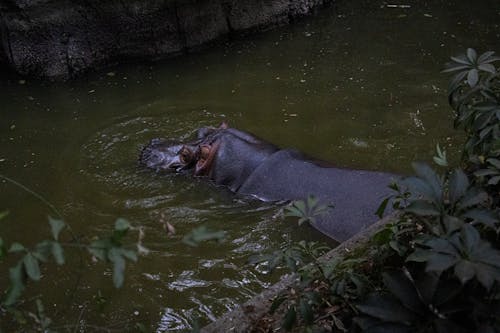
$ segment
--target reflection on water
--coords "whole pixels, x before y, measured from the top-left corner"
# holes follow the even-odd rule
[[[110,270],[99,263],[85,262],[83,269],[47,267],[41,282],[29,287],[28,297],[41,294],[48,312],[58,325],[77,323],[110,329],[134,331],[135,322],[153,323],[155,331],[186,330],[196,317],[205,324],[276,281],[277,275],[245,264],[249,256],[277,249],[293,239],[319,237],[283,220],[278,213],[280,207],[237,197],[202,180],[144,170],[138,166],[137,157],[142,147],[153,137],[188,139],[196,128],[226,121],[231,125],[251,132],[281,146],[294,147],[343,167],[374,169],[406,174],[411,160],[431,158],[436,142],[456,155],[453,149],[461,144],[462,136],[451,128],[451,115],[445,99],[447,78],[439,72],[447,58],[471,46],[483,51],[490,49],[499,51],[500,17],[497,0],[483,0],[480,5],[467,1],[407,1],[402,8],[379,1],[356,1],[345,1],[293,26],[254,36],[197,54],[154,64],[121,66],[68,83],[41,83],[9,74],[0,80],[2,111],[0,139],[0,172],[23,183],[56,206],[77,234],[90,238],[110,231],[116,217],[123,216],[146,231],[146,244],[153,253],[126,268],[126,286],[118,291],[112,287]],[[37,199],[9,183],[1,182],[0,210],[10,209],[10,217],[0,222],[0,232],[4,239],[31,244],[49,235],[46,216],[53,213]],[[227,241],[221,244],[207,243],[192,249],[181,242],[182,236],[201,224],[228,231]],[[175,227],[177,234],[169,236],[164,227],[166,221]],[[6,285],[6,271],[0,273],[0,285]],[[68,259],[78,263],[78,255],[70,253]],[[76,276],[81,283],[75,287]]]

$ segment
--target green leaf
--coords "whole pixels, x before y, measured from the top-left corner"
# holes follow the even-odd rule
[[[455,217],[456,216],[445,215],[445,216],[443,220],[446,230],[445,228],[445,233],[449,235],[461,229],[464,223],[464,221],[459,218]]]
[[[56,219],[53,218],[49,216],[49,222],[51,229],[52,234],[54,239],[57,240],[58,240],[59,235],[62,230],[66,225],[62,220]]]
[[[118,218],[115,222],[115,228],[114,226],[115,231],[126,231],[130,229],[131,227],[130,223],[126,219],[122,218]]]
[[[413,162],[412,165],[418,177],[426,181],[427,184],[432,188],[435,195],[436,202],[442,198],[442,182],[440,178],[436,173],[430,166],[425,163],[417,162]]]
[[[492,165],[497,169],[500,170],[500,160],[495,158],[488,158],[486,161]]]
[[[31,252],[35,258],[36,258],[40,261],[45,262],[47,262],[50,256],[51,252],[51,244],[52,242],[47,240],[43,240],[35,246],[34,250],[32,251]]]
[[[490,64],[480,64],[478,67],[478,69],[483,71],[488,72],[492,74],[495,74],[496,72],[495,66],[494,66]]]
[[[137,262],[138,256],[137,258],[137,253],[133,250],[122,249],[121,252],[122,255],[126,258],[134,262]]]
[[[300,301],[299,306],[299,311],[302,318],[306,326],[307,325],[312,325],[314,321],[314,318],[312,306],[309,304],[307,300],[302,298]]]
[[[500,176],[494,176],[496,177],[492,177],[488,182],[488,185],[497,185],[500,181]]]
[[[473,278],[475,274],[474,266],[475,265],[470,262],[466,260],[461,260],[456,264],[454,268],[454,272],[455,274],[462,284],[466,284],[465,283]]]
[[[191,232],[184,236],[183,241],[186,244],[192,246],[198,246],[202,242],[211,240],[215,240],[219,242],[223,241],[225,238],[225,231],[213,231],[209,230],[206,226],[200,226],[200,227],[193,229]]]
[[[378,231],[373,235],[372,240],[376,243],[374,244],[381,245],[386,244],[391,241],[392,237],[394,233],[391,227],[384,227],[384,228]]]
[[[467,51],[467,57],[471,63],[475,63],[477,59],[477,53],[474,49],[470,48],[468,48]]]
[[[468,67],[472,66],[472,64],[470,60],[468,59],[463,55],[458,55],[460,56],[452,57],[450,58],[457,63],[462,64],[470,66]]]
[[[443,71],[442,69],[442,73],[447,73],[462,70],[471,68],[470,67],[470,65],[464,65],[453,63],[448,63],[447,65],[446,63],[446,67]]]
[[[493,212],[485,209],[471,209],[473,210],[469,210],[462,215],[464,218],[468,218],[472,219],[473,222],[477,222],[485,225],[491,227],[495,227],[495,225],[500,222]]]
[[[90,243],[87,249],[90,253],[98,259],[104,261],[108,260],[107,259],[106,255],[107,251],[111,248],[111,244],[109,240],[105,239],[100,239]]]
[[[416,249],[414,252],[409,255],[406,259],[406,261],[424,262],[428,261],[433,254],[429,251],[420,249]]]
[[[468,71],[464,71],[455,75],[451,81],[450,82],[448,89],[449,91],[454,92],[457,88],[464,80],[468,73]]]
[[[436,152],[437,156],[434,156],[433,159],[436,164],[441,166],[446,167],[448,166],[448,163],[446,155],[446,151],[442,150],[441,149],[439,144],[440,143],[436,144]]]
[[[487,193],[481,190],[477,189],[473,189],[469,190],[462,199],[458,202],[457,206],[461,209],[463,209],[475,206],[485,202],[485,201],[489,199]]]
[[[356,306],[360,312],[387,322],[408,324],[409,323],[416,319],[415,315],[404,307],[395,299],[381,294],[374,293],[369,295],[368,295],[364,301]]]
[[[63,265],[64,263],[65,262],[63,249],[60,243],[56,242],[52,242],[51,245],[51,252],[54,259],[58,265]]]
[[[41,276],[39,264],[38,260],[33,255],[31,252],[29,252],[24,256],[23,261],[24,268],[29,278],[35,281],[36,281],[40,280]]]
[[[468,83],[470,87],[472,87],[476,86],[479,80],[479,74],[477,69],[470,69],[467,75],[467,83]]]
[[[450,255],[446,254],[434,253],[433,255],[429,256],[429,260],[427,261],[426,270],[428,272],[442,272],[446,270],[456,264],[456,263],[459,259],[457,257]]]
[[[421,302],[420,301],[414,285],[412,283],[405,275],[402,271],[395,271],[391,272],[384,272],[382,275],[384,284],[387,288],[389,292],[397,298],[405,307],[413,312],[418,313],[422,313],[424,310]]]
[[[474,174],[477,177],[482,177],[492,175],[494,175],[498,173],[498,170],[486,169],[482,169],[475,171]]]
[[[481,64],[491,58],[495,52],[491,51],[487,51],[480,55],[477,62],[480,64]]]
[[[450,200],[453,204],[457,202],[462,196],[464,196],[469,186],[469,181],[467,177],[464,172],[460,169],[455,169],[452,174],[450,178],[449,187],[449,192]]]
[[[296,321],[297,317],[296,311],[294,307],[290,307],[284,317],[283,323],[282,324],[282,328],[287,331],[290,331],[293,327]]]
[[[481,240],[481,237],[479,233],[475,227],[469,224],[465,224],[462,229],[461,234],[461,238],[463,242],[464,248],[467,254],[469,254],[473,252],[473,251]]]
[[[492,271],[487,269],[479,269],[477,272],[477,278],[480,283],[488,290],[490,290],[495,280],[494,276],[494,272],[492,275]],[[498,276],[498,271],[496,275]]]
[[[432,249],[432,251],[439,252],[456,256],[458,255],[458,251],[454,245],[453,241],[458,239],[458,237],[456,233],[449,238],[432,237],[424,242],[424,244]]]
[[[12,253],[14,252],[18,252],[25,251],[25,247],[21,244],[16,242],[12,244],[8,252]]]
[[[375,214],[380,218],[382,218],[388,204],[390,199],[392,198],[388,197],[384,199],[379,206]]]
[[[416,215],[425,216],[439,216],[440,214],[439,210],[432,204],[422,200],[415,200],[410,203],[405,209],[405,211],[416,214]]]
[[[284,215],[288,217],[301,217],[303,216],[303,212],[302,212],[297,208],[293,206],[287,206],[286,208],[285,206],[285,211]]]
[[[9,277],[10,283],[5,300],[2,302],[7,306],[11,306],[18,300],[25,288],[24,281],[25,274],[24,276],[23,264],[20,260],[17,265],[9,269]]]
[[[304,215],[307,215],[306,204],[304,201],[300,200],[298,200],[293,203],[296,208]]]
[[[319,200],[313,195],[309,195],[307,199],[307,207],[309,207],[311,209],[317,206]]]
[[[119,248],[111,248],[109,252],[108,253],[108,257],[109,261],[113,264],[113,281],[115,288],[119,288],[122,287],[124,281],[125,261],[121,254],[122,254]]]

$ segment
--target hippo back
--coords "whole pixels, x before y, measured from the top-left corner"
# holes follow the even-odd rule
[[[320,203],[335,206],[329,212],[316,218],[315,228],[337,241],[343,241],[351,237],[358,232],[378,220],[375,213],[381,201],[391,193],[388,185],[398,177],[387,173],[359,170],[351,170],[321,166],[294,150],[279,150],[264,161],[248,178],[239,188],[238,193],[253,196],[266,201],[305,199],[310,194],[320,199]]]

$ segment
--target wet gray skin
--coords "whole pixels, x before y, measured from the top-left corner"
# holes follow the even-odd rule
[[[139,159],[140,163],[148,168],[158,171],[162,171],[181,172],[193,166],[195,162],[196,147],[194,146],[182,144],[169,140],[156,138],[151,140],[151,141],[142,151]]]
[[[215,127],[200,127],[196,133],[196,139],[191,141],[190,143],[182,143],[178,141],[161,138],[154,138],[143,148],[140,154],[139,161],[141,165],[156,171],[162,171],[181,172],[194,167],[197,161],[199,153],[199,145],[206,137],[215,132]]]

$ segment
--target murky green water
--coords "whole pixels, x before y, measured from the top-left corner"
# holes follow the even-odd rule
[[[136,161],[141,146],[154,136],[184,138],[201,125],[216,125],[225,119],[231,125],[254,133],[281,146],[294,147],[343,167],[372,169],[403,173],[410,171],[410,161],[417,159],[429,160],[437,142],[451,151],[461,144],[461,133],[451,129],[452,117],[446,102],[447,77],[439,73],[448,57],[470,46],[480,51],[500,49],[500,5],[497,0],[471,1],[405,1],[402,9],[382,1],[339,1],[339,4],[299,23],[194,55],[154,64],[121,66],[66,84],[40,83],[5,74],[0,81],[1,118],[0,123],[0,173],[21,182],[57,207],[78,235],[90,237],[110,231],[116,217],[122,216],[146,229],[146,245],[154,251],[126,270],[126,287],[120,290],[113,289],[110,273],[103,265],[86,260],[81,269],[47,269],[41,282],[29,286],[28,297],[41,296],[56,325],[88,325],[86,331],[95,331],[99,327],[134,330],[132,322],[148,321],[156,331],[186,330],[194,316],[206,323],[270,285],[277,277],[245,264],[250,255],[276,249],[290,240],[303,237],[305,231],[275,216],[280,207],[237,199],[226,191],[201,181],[174,175],[158,175],[139,168]],[[51,213],[47,206],[12,184],[1,182],[0,209],[10,209],[10,216],[0,222],[0,233],[4,239],[30,244],[50,235],[45,216]],[[193,249],[181,243],[182,235],[202,224],[229,232],[225,244],[208,243]],[[178,234],[168,237],[161,221],[174,225]],[[2,265],[0,285],[6,284],[6,268]],[[313,233],[305,236],[313,240],[317,235]]]

